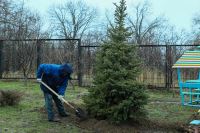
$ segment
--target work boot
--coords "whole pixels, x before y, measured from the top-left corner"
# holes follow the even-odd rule
[[[60,119],[56,117],[54,118],[49,120],[49,122],[61,122],[61,119]]]
[[[61,118],[62,117],[67,117],[71,115],[67,112],[63,113],[60,113]]]

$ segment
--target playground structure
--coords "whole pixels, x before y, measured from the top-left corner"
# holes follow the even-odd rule
[[[178,81],[178,83],[180,88],[181,104],[186,106],[199,107],[200,107],[200,69],[198,72],[197,78],[192,80],[191,79],[183,81],[182,78],[183,78],[182,75],[181,75],[185,68],[186,70],[191,69],[199,69],[200,67],[200,46],[199,46],[193,50],[188,50],[184,52],[184,53],[177,61],[172,67],[177,69]]]

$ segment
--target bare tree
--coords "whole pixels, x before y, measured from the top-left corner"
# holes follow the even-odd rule
[[[25,7],[23,2],[17,3],[17,4],[10,0],[0,0],[0,31],[1,39],[8,39],[6,40],[13,39],[20,40],[33,38],[31,39],[34,39],[39,38],[41,34],[41,21],[39,15],[33,13]],[[32,43],[25,41],[4,41],[4,46],[3,50],[4,54],[4,68],[11,72],[22,72],[24,76],[24,78],[27,78],[30,73],[35,69],[34,64],[35,58],[35,53],[36,45],[31,42]]]
[[[95,56],[97,48],[95,47],[89,47],[92,46],[100,46],[104,40],[105,38],[105,33],[104,35],[103,31],[99,31],[95,30],[97,31],[92,31],[83,36],[82,46],[83,45],[89,46],[87,47],[82,48],[82,59],[84,63],[83,66],[83,70],[82,72],[86,75],[91,75],[93,71],[92,67],[94,64],[95,60]]]
[[[150,12],[150,7],[148,3],[147,2],[143,4],[140,3],[134,8],[135,12],[131,13],[129,19],[128,19],[130,26],[130,28],[133,34],[132,38],[133,42],[134,43],[139,44],[143,44],[144,40],[146,39],[153,34],[153,31],[159,27],[160,27],[162,22],[163,22],[163,19],[158,17],[153,20],[149,22],[148,19]]]
[[[18,5],[16,11],[14,12],[14,16],[15,20],[13,24],[13,29],[15,29],[15,38],[19,39],[38,38],[40,36],[41,22],[40,16],[38,14],[30,12],[24,5],[24,3],[20,3],[22,4]]]
[[[56,36],[67,39],[75,39],[79,38],[81,39],[85,33],[89,31],[89,30],[92,26],[92,22],[93,22],[96,16],[96,9],[93,8],[89,6],[83,1],[82,0],[76,1],[71,1],[68,1],[65,3],[52,7],[49,11],[52,28]],[[59,54],[58,52],[58,57],[66,62],[71,61],[75,58],[76,58],[74,53],[77,43],[77,41],[67,41],[67,42],[59,44],[59,48],[64,50],[63,52],[61,49]]]
[[[93,8],[89,7],[84,1],[80,0],[78,1],[69,1],[65,3],[62,5],[55,6],[51,8],[49,12],[50,14],[50,18],[52,22],[52,25],[54,30],[58,36],[63,37],[67,39],[72,38],[72,39],[77,38],[82,38],[82,37],[84,34],[90,27],[96,16],[96,12],[98,12]]]
[[[199,44],[200,42],[200,14],[196,14],[198,15],[195,15],[192,21],[193,21],[192,29],[193,37],[194,35],[193,39],[194,38],[193,42],[194,40],[194,44]]]
[[[1,35],[0,39],[8,39],[10,38],[12,33],[12,29],[11,28],[14,20],[13,19],[12,10],[14,7],[14,5],[13,5],[11,0],[0,0],[0,37]]]
[[[16,12],[15,13],[15,22],[14,24],[15,34],[16,32],[15,37],[16,38],[19,40],[34,38],[39,38],[40,34],[41,22],[39,15],[35,14],[32,13],[25,8],[23,2],[18,8]],[[16,57],[19,64],[19,67],[22,71],[25,79],[27,79],[29,74],[34,71],[35,68],[34,63],[35,59],[36,61],[36,42],[22,41],[17,41],[16,43],[17,45],[16,50],[17,54],[16,52],[17,57]]]

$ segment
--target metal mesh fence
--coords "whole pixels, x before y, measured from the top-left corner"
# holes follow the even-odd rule
[[[39,40],[11,40],[1,41],[0,46],[1,54],[1,68],[1,78],[6,79],[17,79],[28,78],[28,79],[37,77],[36,76],[36,72],[38,64],[46,63],[61,64],[66,63],[70,63],[73,65],[74,71],[73,77],[74,79],[78,79],[78,72],[79,56],[78,45],[80,45],[79,39],[72,39],[68,40],[64,39],[43,39]]]
[[[81,59],[82,67],[82,85],[85,86],[91,86],[93,81],[94,69],[93,70],[95,63],[96,53],[99,47],[91,46],[84,46],[80,49],[82,49]]]
[[[40,40],[0,40],[0,78],[9,79],[35,78],[35,74],[37,69],[37,66],[42,63],[53,63],[57,64],[70,63],[73,65],[74,72],[73,79],[77,80],[79,85],[86,86],[92,86],[93,84],[94,69],[95,63],[96,53],[100,46],[86,46],[88,45],[81,46],[81,42],[80,39],[42,39]],[[139,45],[137,51],[138,55],[142,62],[141,69],[141,73],[137,79],[140,82],[145,83],[148,87],[152,88],[161,87],[167,88],[178,87],[177,78],[177,74],[176,69],[172,69],[173,65],[177,60],[187,49],[193,49],[197,46],[191,45]],[[183,81],[187,79],[197,79],[198,69],[181,69],[182,73],[182,77]]]
[[[4,41],[0,44],[2,45],[1,51],[2,49],[1,68],[2,78],[33,78],[34,76],[34,72],[36,68],[36,59],[37,51],[36,42],[34,41]]]
[[[176,69],[172,69],[173,64],[177,61],[177,60],[184,52],[186,50],[195,48],[197,46],[191,45],[139,45],[137,51],[138,54],[142,62],[141,69],[141,73],[137,79],[140,82],[146,84],[150,88],[167,88],[178,87],[177,74]],[[95,64],[95,58],[96,52],[99,47],[100,46],[82,46],[82,52],[81,56],[82,64],[82,73],[83,85],[88,86],[88,85],[92,85],[93,80],[94,72],[93,68]],[[183,69],[182,76],[183,80],[189,79],[193,79],[197,78],[197,76],[198,70],[194,69]]]

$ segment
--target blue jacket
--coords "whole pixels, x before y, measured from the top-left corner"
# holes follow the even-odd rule
[[[41,78],[43,82],[44,82],[60,95],[64,95],[68,84],[68,80],[70,79],[70,76],[73,72],[72,67],[68,64],[61,65],[53,64],[42,64],[38,67],[37,74],[37,78]],[[49,92],[49,91],[45,86],[41,85],[41,89],[45,92]]]

